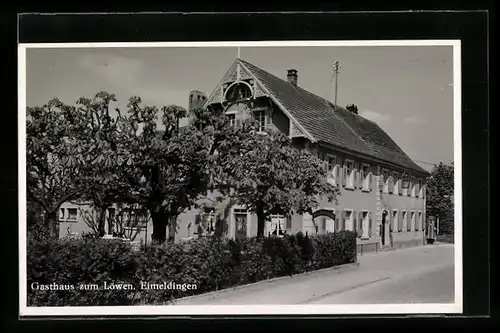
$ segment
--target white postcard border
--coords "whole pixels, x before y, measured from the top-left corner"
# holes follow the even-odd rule
[[[462,313],[463,309],[462,234],[462,171],[461,114],[461,40],[368,40],[366,41],[279,41],[239,42],[126,42],[104,43],[26,43],[18,45],[18,134],[19,154],[18,158],[19,168],[19,263],[19,316],[48,316],[52,317],[69,316],[102,316],[125,315],[137,316],[162,315],[270,315],[385,314],[427,314]],[[223,306],[211,305],[199,306],[177,305],[153,306],[111,306],[71,307],[27,307],[26,236],[26,158],[25,154],[26,134],[26,50],[30,48],[112,48],[193,47],[308,47],[408,46],[453,46],[453,93],[454,125],[455,227],[454,231],[455,303],[439,304],[434,303],[422,304],[314,305],[231,305]]]

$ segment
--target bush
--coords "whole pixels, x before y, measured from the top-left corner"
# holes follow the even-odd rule
[[[290,275],[337,265],[354,262],[356,257],[356,239],[354,233],[348,231],[332,234],[313,236],[305,236],[301,233],[280,238],[273,237],[262,239],[253,238],[238,240],[218,240],[210,238],[201,238],[178,244],[168,244],[164,246],[150,246],[141,252],[133,251],[127,243],[120,241],[96,239],[29,240],[27,252],[28,306],[46,306],[163,304],[177,298],[259,281],[275,277]],[[34,290],[30,287],[37,282],[39,286],[52,284],[74,286],[72,290]],[[195,285],[195,289],[166,288],[162,289],[143,288],[147,283],[165,286],[171,283],[178,286],[190,284]],[[130,284],[135,290],[103,290],[104,284]],[[80,286],[91,284],[97,285],[99,289],[81,290]]]

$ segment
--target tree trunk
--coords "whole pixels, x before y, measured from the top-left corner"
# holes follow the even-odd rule
[[[58,209],[55,209],[57,210],[51,212],[47,212],[46,217],[45,226],[51,238],[56,238],[58,237],[57,230],[57,215]]]
[[[162,244],[165,242],[166,238],[166,230],[168,222],[168,218],[164,213],[160,212],[151,212],[151,216],[153,224],[153,231],[151,236],[152,238],[152,242],[156,244]]]
[[[168,242],[170,243],[174,243],[175,241],[175,236],[177,229],[177,216],[170,218],[170,222],[168,226],[169,232]]]
[[[257,231],[257,238],[262,238],[264,237],[265,221],[266,217],[262,206],[257,206],[256,212],[257,218],[257,224],[258,222]]]
[[[98,235],[99,237],[103,237],[105,234],[105,225],[106,209],[101,207],[102,208],[99,208],[98,228]]]

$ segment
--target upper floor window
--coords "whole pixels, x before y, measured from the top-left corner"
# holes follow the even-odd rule
[[[416,188],[417,184],[414,177],[412,177],[411,182],[411,196],[414,197],[416,196]]]
[[[259,110],[261,111],[254,111],[253,114],[254,118],[257,122],[258,126],[258,132],[264,132],[266,128],[266,122],[267,118],[266,113],[264,110]]]
[[[394,183],[393,194],[397,195],[400,194],[400,187],[402,183],[400,177],[400,175],[396,172],[394,172],[393,175]]]
[[[67,219],[71,221],[76,221],[77,219],[77,208],[69,208],[67,209],[68,213]]]
[[[337,160],[335,156],[329,155],[327,157],[327,167],[328,179],[331,184],[335,186],[339,185],[340,175],[340,169],[338,165],[337,164]]]
[[[75,222],[77,221],[78,213],[78,209],[76,208],[61,208],[60,211],[59,215],[59,219],[60,221],[69,222]]]
[[[382,171],[383,183],[383,192],[385,193],[389,193],[389,171],[385,169]]]
[[[236,117],[235,113],[231,113],[233,114],[227,114],[225,115],[229,118],[230,124],[231,126],[235,126],[236,124]]]
[[[344,177],[345,179],[345,186],[349,188],[354,188],[354,186],[355,170],[354,163],[355,162],[346,160],[345,163],[344,171],[345,171]]]
[[[362,189],[365,190],[369,190],[370,188],[370,179],[371,175],[370,174],[370,169],[369,165],[366,164],[362,164],[360,172],[361,186]]]
[[[230,85],[225,94],[226,101],[230,102],[234,102],[240,100],[246,99],[252,97],[252,90],[251,88],[248,84],[241,82]]]

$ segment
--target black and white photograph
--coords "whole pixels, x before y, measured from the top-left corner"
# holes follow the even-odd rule
[[[20,264],[20,312],[27,315],[170,314],[275,314],[462,313],[461,81],[459,40],[384,40],[376,41],[273,41],[19,44],[20,93],[19,98],[20,188]]]

